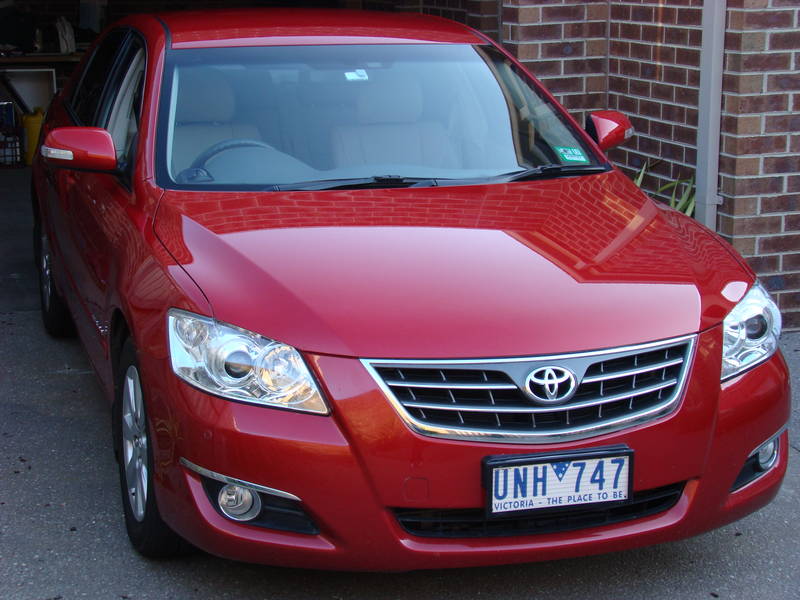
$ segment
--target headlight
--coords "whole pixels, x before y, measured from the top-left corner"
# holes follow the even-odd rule
[[[168,312],[168,328],[171,364],[175,373],[189,383],[212,394],[239,401],[306,412],[327,414],[328,410],[316,385],[300,354],[293,347],[262,337],[257,334],[198,315],[171,308]]]
[[[757,282],[723,321],[723,353],[721,379],[725,380],[767,359],[776,351],[781,328],[781,315],[777,306],[763,287]]]

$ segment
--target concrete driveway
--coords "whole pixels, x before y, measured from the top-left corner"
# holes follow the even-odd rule
[[[392,574],[329,573],[275,568],[234,563],[199,553],[188,557],[159,563],[140,558],[127,543],[122,519],[116,468],[110,448],[110,415],[78,341],[54,341],[45,335],[39,317],[35,274],[32,264],[27,170],[0,171],[0,328],[0,598],[33,600],[87,598],[131,599],[202,598],[247,600],[260,598],[319,599],[382,598],[402,599],[497,598],[601,599],[610,598],[800,598],[800,472],[798,443],[793,444],[789,474],[777,499],[765,509],[734,524],[690,540],[597,557],[516,566]],[[794,373],[793,428],[797,432],[800,361],[800,333],[785,335],[781,345]]]

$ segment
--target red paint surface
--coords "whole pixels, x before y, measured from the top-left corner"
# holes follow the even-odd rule
[[[110,134],[105,129],[92,127],[63,127],[51,130],[45,136],[44,145],[54,149],[64,150],[72,152],[73,158],[69,160],[54,158],[45,159],[54,166],[61,166],[69,168],[102,171],[111,171],[115,169],[117,164],[114,144]]]
[[[613,551],[686,537],[735,520],[771,501],[786,470],[786,434],[777,467],[735,494],[728,490],[749,453],[787,422],[789,411],[788,375],[781,354],[720,386],[721,321],[755,276],[717,236],[693,221],[648,199],[619,172],[532,182],[477,186],[317,192],[248,193],[166,192],[153,183],[158,88],[168,36],[153,17],[137,16],[125,20],[146,38],[148,57],[139,147],[130,188],[113,175],[53,169],[37,157],[33,168],[35,201],[52,240],[57,284],[69,303],[82,341],[111,400],[111,339],[120,323],[126,324],[138,348],[156,460],[155,491],[164,519],[180,534],[207,551],[236,559],[304,567],[397,570],[513,563]],[[360,363],[357,357],[493,357],[565,352],[645,342],[687,333],[699,333],[691,376],[677,412],[645,425],[576,442],[535,446],[447,441],[420,436],[407,428]],[[591,447],[619,443],[630,445],[635,454],[634,490],[687,481],[683,498],[666,513],[616,525],[548,535],[455,540],[415,538],[402,531],[389,510],[395,507],[481,507],[480,464],[483,456]],[[250,406],[207,395],[188,386],[171,373],[165,327],[167,309],[173,306],[215,317],[300,347],[320,382],[332,415],[317,416]],[[167,15],[174,45],[267,43],[267,36],[291,35],[295,42],[372,39],[472,43],[479,35],[457,24],[416,16],[376,16],[342,12],[264,13],[275,17],[258,24],[247,11],[239,13]],[[196,476],[179,465],[181,456],[213,471],[295,493],[322,530],[318,537],[273,531],[227,521],[212,508]],[[73,124],[60,95],[49,109],[45,132]]]
[[[309,351],[365,357],[446,358],[525,355],[582,350],[644,342],[699,331],[718,323],[735,304],[720,294],[729,281],[752,281],[714,236],[689,219],[655,205],[617,171],[606,174],[527,183],[419,189],[267,193],[205,193],[167,191],[159,208],[155,233],[209,297],[217,317]]]
[[[628,117],[623,114],[616,111],[595,111],[589,115],[597,132],[598,146],[604,151],[620,145],[633,134],[633,127]]]
[[[160,14],[171,33],[173,48],[235,46],[292,45],[434,43],[485,43],[484,37],[463,25],[448,20],[411,13],[368,12],[344,10],[273,9],[268,12],[262,10],[240,9],[210,14],[206,11],[192,11]]]

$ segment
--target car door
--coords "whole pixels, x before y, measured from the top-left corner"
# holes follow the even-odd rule
[[[54,252],[57,256],[64,286],[63,292],[71,308],[77,330],[86,344],[91,360],[95,362],[98,355],[95,350],[97,345],[96,327],[86,306],[83,291],[87,279],[82,257],[84,253],[83,242],[76,234],[74,213],[84,204],[86,191],[95,175],[65,168],[54,168],[50,167],[46,175],[49,189],[43,198]],[[94,48],[70,95],[63,100],[63,110],[55,110],[59,114],[45,128],[67,126],[92,126],[96,125],[101,100],[109,78],[119,60],[129,34],[128,29],[115,29],[106,34]]]
[[[125,42],[115,66],[110,73],[95,117],[96,125],[107,129],[114,140],[118,167],[116,173],[101,173],[79,172],[74,174],[75,181],[72,190],[72,205],[66,221],[75,245],[75,270],[79,284],[81,300],[99,344],[93,344],[101,360],[105,354],[105,345],[109,325],[108,298],[113,276],[115,259],[127,244],[122,232],[131,230],[126,225],[128,218],[127,208],[134,204],[131,180],[136,147],[145,61],[144,44],[137,35],[131,33]]]

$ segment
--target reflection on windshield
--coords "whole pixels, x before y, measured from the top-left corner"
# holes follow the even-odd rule
[[[488,45],[368,45],[190,49],[171,52],[161,119],[167,121],[159,141],[159,176],[167,186],[191,189],[239,189],[309,183],[330,180],[366,179],[365,187],[401,185],[403,180],[458,180],[487,178],[544,165],[580,166],[598,164],[594,156],[548,102],[538,95],[499,51]]]

